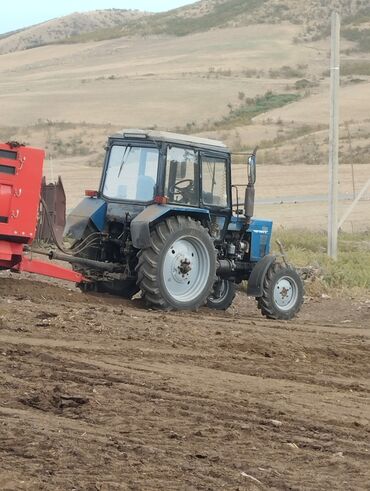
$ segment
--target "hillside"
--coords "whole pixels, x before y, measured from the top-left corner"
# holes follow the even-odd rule
[[[95,32],[100,30],[122,28],[126,23],[148,15],[147,13],[136,11],[138,10],[125,10],[112,9],[108,10],[99,10],[82,13],[73,13],[69,15],[51,20],[13,33],[7,33],[0,37],[0,54],[17,51],[60,42],[77,35],[81,36],[85,34]]]
[[[319,39],[327,35],[329,28],[328,20],[332,10],[338,10],[343,16],[344,36],[357,43],[362,50],[370,45],[370,30],[364,22],[369,22],[370,8],[367,0],[308,0],[304,2],[296,0],[201,0],[192,4],[163,13],[149,15],[143,12],[114,9],[94,11],[85,13],[76,13],[15,32],[0,36],[0,54],[56,43],[71,43],[103,40],[131,36],[182,36],[200,32],[206,32],[211,29],[287,22],[300,26],[295,42]]]
[[[259,216],[271,216],[279,225],[306,223],[313,227],[325,227],[326,201],[321,201],[327,190],[325,172],[328,159],[329,79],[330,39],[318,30],[311,32],[311,41],[304,40],[304,14],[314,23],[321,15],[320,22],[327,29],[330,23],[330,7],[316,10],[312,8],[322,2],[284,0],[289,7],[274,13],[272,0],[253,4],[252,0],[244,2],[251,10],[244,17],[237,14],[241,1],[217,2],[208,0],[166,13],[128,20],[127,31],[134,25],[147,26],[169,26],[171,19],[200,31],[174,36],[162,29],[162,35],[123,36],[119,26],[120,37],[104,39],[105,30],[91,31],[79,36],[84,42],[70,44],[71,40],[0,55],[0,100],[4,118],[0,128],[1,140],[15,139],[45,148],[51,163],[46,165],[50,177],[62,173],[71,204],[76,203],[88,182],[92,190],[97,184],[106,136],[124,127],[149,127],[197,134],[223,140],[235,151],[246,151],[259,144],[259,163],[268,168],[261,183],[270,181],[271,167],[276,166],[276,179],[271,180],[271,191],[264,185],[258,195],[267,200]],[[370,121],[365,101],[370,98],[370,64],[366,50],[366,37],[369,23],[360,2],[346,2],[344,23],[342,44],[340,160],[344,164],[355,163],[356,184],[352,182],[350,165],[341,170],[341,194],[346,197],[352,196],[354,186],[358,192],[369,177]],[[370,229],[368,203],[363,201],[352,218],[351,227],[361,230]],[[287,203],[280,196],[292,197],[292,188],[300,195],[316,194],[315,204],[311,206]],[[14,35],[0,40],[0,44],[11,41]],[[282,189],[281,182],[280,174],[289,186]],[[248,22],[248,15],[255,20],[249,25],[236,25]],[[238,171],[237,176],[241,183],[246,176]],[[295,182],[301,182],[305,185],[299,190]],[[92,13],[91,18],[101,18],[99,13]],[[98,32],[102,41],[93,41]],[[351,32],[354,41],[345,40]],[[114,18],[120,11],[109,11]],[[208,28],[199,19],[207,20]]]
[[[361,24],[364,19],[368,20],[370,12],[367,0],[308,0],[304,2],[299,0],[201,0],[192,4],[163,13],[149,15],[145,12],[114,9],[72,14],[61,18],[55,19],[18,31],[0,36],[0,54],[56,43],[66,43],[94,41],[130,36],[148,36],[152,35],[183,36],[198,32],[205,32],[211,29],[219,28],[288,22],[300,26],[296,41],[319,39],[327,34],[329,28],[328,19],[332,10],[337,10],[342,14],[346,37],[356,42],[363,48],[369,44],[370,30]]]

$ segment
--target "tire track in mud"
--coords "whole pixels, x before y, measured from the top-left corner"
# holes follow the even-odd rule
[[[185,390],[186,380],[192,380],[187,371],[193,371],[195,367],[181,367],[180,374],[176,372],[176,385],[164,391],[155,387],[155,383],[161,383],[161,378],[156,377],[158,373],[166,375],[170,374],[170,382],[174,377],[170,366],[148,366],[141,363],[136,367],[121,367],[123,372],[133,372],[133,376],[145,377],[145,382],[137,383],[132,391],[132,382],[128,384],[126,376],[123,380],[117,375],[118,364],[98,361],[98,367],[107,371],[102,378],[120,385],[127,403],[134,407],[138,400],[148,401],[157,407],[164,405],[168,408],[175,406],[180,408],[180,418],[185,414],[198,422],[191,430],[212,421],[212,427],[217,427],[217,420],[222,421],[223,432],[228,427],[232,428],[232,433],[243,431],[255,431],[259,427],[258,433],[276,430],[268,417],[273,415],[267,400],[258,404],[258,399],[253,401],[234,396],[226,402],[224,395],[215,398],[214,393],[218,385],[225,388],[224,381],[231,389],[231,393],[235,395],[233,382],[240,386],[240,377],[230,378],[230,374],[226,374],[226,382],[217,374],[218,381],[213,380],[213,384],[204,382],[211,378],[207,370],[200,378],[197,366],[197,387],[192,386]],[[298,434],[305,430],[305,438],[295,436],[295,441],[305,449],[315,452],[320,450],[321,456],[327,452],[330,456],[344,444],[353,458],[359,459],[363,453],[356,448],[361,442],[360,434],[352,435],[348,440],[348,429],[345,424],[342,431],[332,423],[322,421],[311,430],[303,425],[307,423],[302,413],[291,409],[292,414],[286,414],[284,419],[289,419],[289,427],[287,432],[278,429],[278,442],[290,443],[292,430]],[[101,446],[105,441],[100,438],[107,432],[107,428],[100,430],[103,420],[98,422],[95,431],[93,426],[85,424],[81,421],[69,420],[59,415],[48,416],[43,413],[39,416],[35,411],[31,412],[7,409],[5,413],[11,416],[13,411],[17,419],[26,418],[41,428],[47,425],[49,429],[69,431],[79,431],[93,435],[96,445]],[[93,384],[96,373],[96,363],[77,358],[72,361],[86,373],[91,372]],[[176,428],[186,435],[190,427],[186,424],[179,425],[179,416],[176,415]],[[249,382],[248,395],[257,393],[264,398]],[[137,438],[126,444],[126,450],[138,444]],[[158,437],[154,436],[143,447],[154,445]],[[117,433],[110,425],[111,439]],[[319,440],[316,435],[319,431],[325,433]],[[139,439],[145,436],[142,431],[138,433]],[[55,364],[56,359],[48,359],[49,363]],[[200,398],[203,389],[207,395]],[[294,412],[301,416],[292,418]],[[275,391],[278,395],[280,389],[275,387]],[[113,369],[113,377],[108,376]],[[202,417],[207,410],[207,418]],[[269,385],[265,390],[271,392]],[[0,412],[4,415],[4,408]],[[356,447],[353,442],[355,436]],[[333,435],[333,426],[336,431]]]
[[[342,324],[342,306],[333,305],[324,322],[317,318],[321,305],[306,306],[300,318],[290,324],[263,320],[247,305],[225,313],[213,313],[203,309],[196,313],[166,313],[142,310],[140,302],[120,302],[109,297],[89,298],[54,285],[38,284],[30,290],[31,282],[9,281],[0,301],[0,420],[0,489],[58,490],[62,489],[95,490],[127,489],[131,490],[262,489],[244,475],[251,475],[260,481],[264,489],[303,489],[308,490],[365,489],[370,480],[369,331],[355,310],[352,324]],[[328,312],[328,303],[321,308]],[[87,403],[74,403],[80,399]]]
[[[171,327],[160,332],[156,330],[149,336],[139,328],[135,339],[123,332],[106,333],[109,337],[109,343],[102,343],[105,333],[91,333],[88,338],[78,338],[78,333],[59,332],[59,338],[55,339],[52,329],[46,333],[39,329],[40,336],[20,335],[4,330],[0,337],[0,343],[6,343],[52,349],[108,354],[114,356],[120,354],[132,362],[137,358],[145,357],[155,362],[157,358],[167,359],[171,363],[195,363],[200,366],[232,372],[278,379],[289,379],[339,388],[366,391],[366,379],[370,369],[369,355],[370,343],[367,336],[351,336],[345,331],[334,335],[305,333],[294,339],[289,333],[282,337],[280,333],[265,333],[251,325],[248,330],[242,331],[211,330],[208,325],[206,330],[200,328],[196,331],[193,326],[192,331],[182,330],[177,332]],[[338,362],[342,363],[340,374],[336,374]],[[291,364],[294,369],[286,370],[287,364]],[[352,369],[357,364],[355,375]],[[170,322],[168,313],[165,321]],[[320,372],[320,366],[326,369]],[[198,336],[197,342],[192,341]],[[239,329],[237,325],[233,327]]]
[[[132,386],[132,379],[141,377],[145,380],[150,379],[152,383],[163,379],[170,388],[176,380],[175,386],[187,387],[190,379],[194,390],[198,386],[207,388],[206,394],[213,393],[219,385],[233,389],[247,397],[256,393],[267,401],[274,398],[281,393],[290,394],[289,398],[285,394],[285,401],[294,407],[292,399],[298,401],[317,396],[321,393],[325,394],[325,406],[335,405],[336,401],[350,390],[352,399],[358,398],[363,399],[369,391],[368,381],[364,379],[364,385],[355,387],[351,384],[339,387],[331,382],[329,387],[322,385],[320,380],[293,380],[288,377],[284,378],[270,377],[266,373],[258,376],[212,368],[199,365],[189,365],[184,360],[180,363],[169,359],[165,362],[145,358],[138,361],[124,362],[119,362],[117,358],[124,358],[124,354],[107,352],[99,353],[99,360],[94,359],[90,356],[88,349],[84,351],[73,349],[67,352],[58,350],[51,355],[46,352],[39,352],[36,359],[32,359],[28,364],[37,367],[42,363],[53,364],[55,373],[65,375],[70,380],[89,384],[111,382]],[[351,419],[356,417],[356,404],[351,403],[349,415]],[[136,382],[135,387],[141,387],[144,382]],[[95,374],[90,383],[90,374]],[[162,393],[169,391],[161,388]],[[39,339],[35,345],[40,346]],[[100,374],[99,380],[94,379]],[[68,371],[64,368],[68,365]],[[187,389],[186,394],[191,393]],[[319,413],[323,409],[318,408]]]

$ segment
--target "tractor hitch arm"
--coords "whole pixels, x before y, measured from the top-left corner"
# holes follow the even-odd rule
[[[57,260],[67,262],[71,264],[76,264],[92,268],[98,270],[112,272],[124,272],[125,266],[121,264],[117,263],[112,263],[92,260],[90,259],[78,257],[53,251],[48,252],[50,253],[43,253],[48,256],[50,260]]]

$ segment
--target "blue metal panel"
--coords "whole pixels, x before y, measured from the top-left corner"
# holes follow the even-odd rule
[[[250,262],[257,262],[270,253],[272,230],[272,221],[267,220],[253,219],[248,229],[251,234],[251,243]]]
[[[174,205],[169,204],[167,205],[160,205],[163,206],[169,210],[177,212],[183,212],[190,215],[193,214],[205,214],[209,216],[211,214],[210,213],[209,209],[204,208],[192,207],[188,206]]]
[[[183,215],[195,217],[205,217],[209,220],[209,210],[201,208],[172,205],[164,205],[154,204],[147,207],[132,220],[130,230],[131,228],[131,236],[134,247],[138,249],[149,247],[150,243],[150,226],[155,224],[169,216],[176,215]]]
[[[97,206],[96,211],[91,215],[91,219],[99,231],[103,231],[105,224],[106,220],[107,204],[104,200],[92,198],[88,198],[91,200],[99,201],[100,202]]]

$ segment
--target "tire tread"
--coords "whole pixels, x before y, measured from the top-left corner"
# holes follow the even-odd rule
[[[303,285],[302,281],[295,270],[290,266],[285,266],[278,262],[274,262],[271,266],[265,276],[263,287],[263,292],[262,296],[257,298],[257,306],[261,311],[262,315],[270,319],[277,320],[290,320],[299,312],[303,303]],[[298,297],[296,305],[290,311],[281,311],[276,308],[273,302],[271,291],[273,287],[273,282],[276,275],[285,270],[287,274],[293,275],[300,282],[297,284],[298,292]]]
[[[199,221],[194,220],[189,217],[179,216],[173,216],[158,224],[152,232],[151,235],[150,247],[139,251],[137,255],[138,261],[136,268],[137,278],[137,283],[147,304],[152,307],[167,310],[172,310],[177,309],[165,299],[161,293],[158,281],[160,255],[166,243],[168,243],[170,236],[185,228],[189,228],[209,234]],[[192,305],[191,309],[195,310],[205,304],[210,292],[211,291],[207,291]],[[214,249],[214,259],[216,262],[216,252]],[[214,280],[216,279],[216,275],[214,275]],[[210,289],[212,289],[213,281]]]

